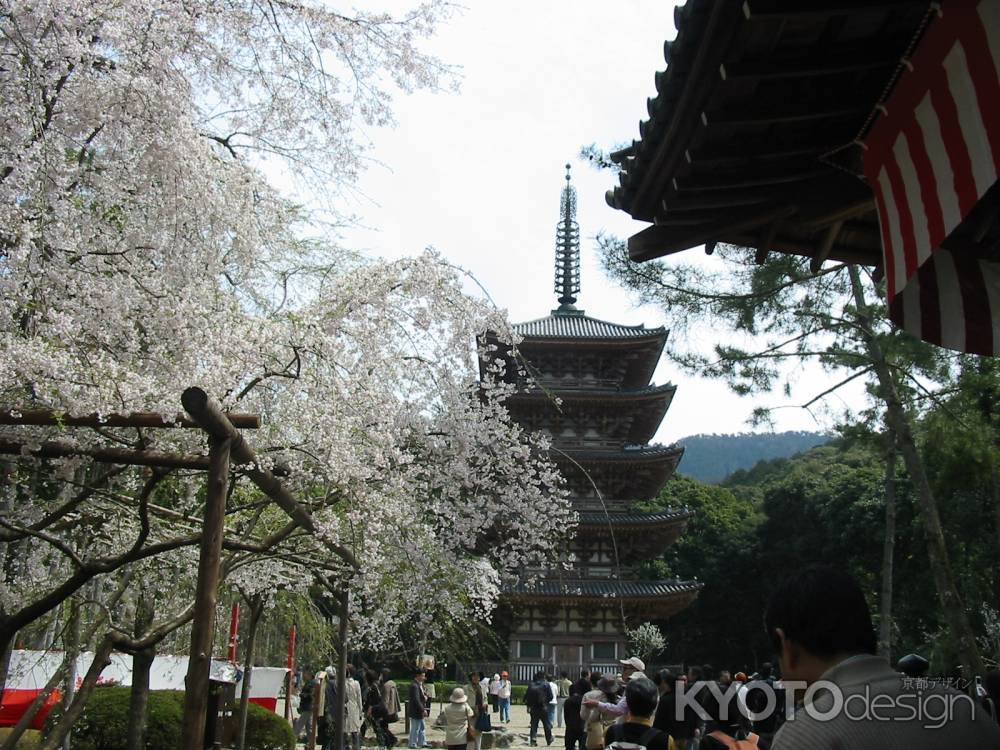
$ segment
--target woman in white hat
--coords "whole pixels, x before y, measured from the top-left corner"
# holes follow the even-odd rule
[[[468,741],[475,730],[472,723],[474,712],[468,704],[468,699],[464,689],[457,687],[452,691],[449,701],[443,712],[445,719],[445,741],[449,750],[465,750]]]

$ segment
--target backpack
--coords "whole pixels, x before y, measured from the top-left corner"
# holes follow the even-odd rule
[[[655,738],[664,732],[652,726],[644,732],[637,742],[626,741],[620,738],[624,735],[624,728],[623,724],[614,724],[610,729],[612,739],[611,743],[607,746],[607,750],[647,750],[649,743]]]
[[[535,709],[544,708],[548,702],[541,690],[542,686],[537,683],[531,683],[524,694],[524,705],[530,709]]]

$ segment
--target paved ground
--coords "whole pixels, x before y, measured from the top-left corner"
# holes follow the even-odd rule
[[[526,706],[514,704],[511,708],[511,723],[504,725],[498,726],[499,714],[491,714],[491,719],[497,730],[494,735],[499,734],[501,729],[505,734],[513,735],[510,747],[525,747],[529,745],[529,728],[530,722]],[[429,743],[436,746],[444,746],[444,730],[430,727],[427,738]],[[553,727],[554,742],[553,747],[563,748],[565,728]],[[440,709],[440,705],[436,703],[428,724],[432,724]],[[401,745],[405,745],[407,737],[402,731],[402,723],[399,723],[400,730],[397,734],[401,740]],[[540,747],[545,745],[544,732],[540,725],[538,729]],[[484,750],[488,744],[488,740],[484,738],[483,746]]]
[[[509,747],[529,747],[529,718],[525,706],[511,706],[511,723],[498,726],[499,714],[490,714],[495,727],[494,740],[502,734],[511,736]],[[434,726],[434,721],[444,706],[435,702],[430,718],[427,721],[427,742],[434,747],[444,747],[444,730]],[[402,720],[391,725],[390,729],[398,739],[397,750],[406,750],[408,734]],[[564,746],[564,728],[553,727],[554,738],[552,746],[561,750]],[[539,746],[545,747],[544,732],[539,725]],[[491,743],[489,737],[484,737],[483,750],[487,750]],[[369,736],[365,746],[374,747],[375,743]],[[493,747],[505,743],[492,743]],[[300,744],[299,748],[305,747]]]

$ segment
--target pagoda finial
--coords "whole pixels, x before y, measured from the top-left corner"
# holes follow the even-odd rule
[[[566,183],[561,196],[560,221],[557,227],[557,237],[555,261],[555,281],[554,290],[558,295],[559,307],[553,314],[582,314],[574,305],[580,290],[580,262],[579,229],[576,219],[576,190],[570,183],[570,164],[566,164]]]

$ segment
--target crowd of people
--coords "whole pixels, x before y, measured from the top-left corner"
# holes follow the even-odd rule
[[[378,747],[393,748],[399,741],[389,726],[399,720],[402,710],[398,689],[388,670],[359,669],[347,664],[344,688],[344,724],[345,748],[359,750],[366,735],[370,730]],[[337,691],[335,670],[331,665],[317,675],[308,670],[303,671],[298,691],[298,715],[292,727],[298,739],[305,740],[312,736],[314,721],[317,745],[324,750],[331,750],[335,745],[335,727],[337,707]],[[418,672],[410,686],[408,713],[411,720],[410,747],[426,747],[423,719],[429,713],[430,697],[425,689],[423,672]]]
[[[875,632],[862,590],[850,576],[828,567],[814,565],[792,576],[772,595],[764,622],[783,670],[780,680],[770,663],[755,673],[716,671],[709,665],[691,667],[681,676],[662,669],[647,678],[643,661],[635,656],[622,661],[621,676],[585,672],[570,686],[563,706],[566,750],[598,750],[616,746],[654,750],[716,750],[751,747],[780,750],[870,749],[875,750],[927,750],[957,747],[1000,748],[1000,717],[997,710],[1000,673],[990,672],[974,696],[954,690],[945,681],[917,680],[911,669],[926,669],[927,661],[909,656],[894,669],[876,653]],[[525,702],[531,717],[529,743],[536,746],[538,724],[542,725],[548,745],[553,744],[551,709],[561,687],[540,671],[526,693]]]
[[[829,567],[815,566],[799,571],[778,587],[767,607],[764,623],[781,666],[781,674],[765,662],[757,672],[717,670],[708,665],[689,667],[683,675],[660,669],[648,677],[643,660],[635,656],[621,661],[621,674],[583,673],[573,682],[564,671],[557,678],[539,671],[523,695],[529,718],[529,744],[537,745],[540,726],[548,746],[554,742],[553,728],[565,725],[564,750],[711,750],[754,748],[781,750],[902,750],[935,750],[955,747],[1000,748],[1000,672],[989,672],[975,697],[954,689],[943,681],[921,679],[928,662],[913,655],[902,659],[895,670],[876,653],[875,632],[862,590],[850,576]],[[481,750],[483,733],[510,722],[513,687],[506,670],[488,677],[472,671],[465,686],[453,688],[437,720],[449,750]],[[345,692],[345,746],[358,750],[367,729],[378,746],[391,749],[398,741],[390,728],[402,709],[397,688],[388,671],[356,670],[349,666]],[[327,669],[324,689],[304,689],[296,730],[305,730],[316,715],[323,749],[332,748],[332,717],[336,699],[332,668]],[[409,720],[408,748],[427,748],[426,725],[434,692],[423,671],[417,670],[409,687],[406,712]]]

